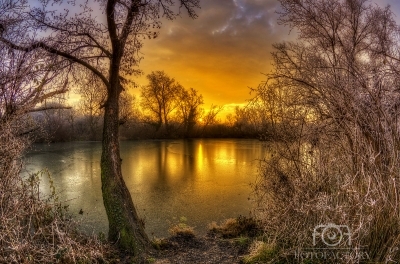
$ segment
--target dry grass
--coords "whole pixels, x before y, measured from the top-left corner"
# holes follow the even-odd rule
[[[237,229],[238,225],[237,219],[233,218],[228,218],[230,219],[226,219],[222,224],[218,225],[216,221],[211,222],[208,226],[209,231],[212,233],[218,233],[222,235],[224,237],[237,237],[238,235]]]
[[[186,217],[182,217],[179,219],[179,223],[176,224],[170,227],[169,230],[168,230],[171,235],[176,237],[188,239],[193,238],[195,237],[195,233],[194,228],[186,224],[187,220],[187,218]]]
[[[259,221],[251,217],[240,216],[236,218],[231,218],[224,220],[224,222],[219,225],[215,222],[210,223],[208,227],[209,233],[221,235],[224,238],[234,238],[242,236],[254,237],[259,235],[263,232]]]
[[[304,249],[328,247],[322,240],[322,233],[317,238],[317,244],[313,245],[313,232],[318,225],[336,224],[350,229],[351,234],[342,236],[337,247],[347,247],[354,254],[340,260],[335,260],[331,263],[358,263],[360,260],[355,253],[368,254],[367,258],[372,261],[379,261],[383,263],[400,260],[400,252],[395,249],[400,247],[400,236],[399,197],[400,189],[399,174],[400,160],[396,153],[391,153],[384,158],[390,160],[391,166],[377,162],[378,155],[369,149],[370,145],[358,138],[358,143],[362,143],[363,152],[358,152],[357,158],[361,162],[354,164],[354,156],[347,152],[345,146],[345,141],[331,140],[321,137],[318,146],[313,147],[305,141],[287,144],[274,147],[276,151],[274,157],[264,163],[261,176],[256,187],[259,217],[263,220],[265,231],[281,250],[286,260],[293,261],[294,252],[299,249]],[[324,262],[329,264],[329,259]]]
[[[276,245],[272,244],[268,244],[264,242],[255,240],[255,241],[250,245],[249,254],[243,257],[242,262],[246,264],[267,263],[277,263],[275,262],[274,262],[274,258],[277,254],[276,253]]]
[[[179,224],[172,226],[169,230],[170,234],[174,236],[190,238],[188,237],[194,237],[195,235],[194,228],[185,224],[186,223],[179,223]]]
[[[4,122],[0,128],[0,143],[2,147],[0,151],[0,263],[103,263],[105,253],[111,250],[95,238],[82,235],[76,231],[76,224],[69,216],[63,205],[57,199],[55,192],[50,196],[43,199],[39,191],[40,178],[44,173],[33,174],[27,179],[22,179],[19,174],[22,164],[21,159],[23,151],[29,143],[28,139],[16,136],[14,131],[19,131],[12,126],[19,123],[12,123]]]
[[[39,188],[40,178],[46,173],[36,173],[24,179],[19,175],[23,165],[22,160],[24,152],[29,148],[34,132],[44,128],[36,123],[30,114],[37,107],[41,108],[42,106],[52,108],[54,102],[57,101],[57,107],[61,101],[62,96],[67,90],[65,85],[59,85],[58,72],[53,66],[51,70],[47,67],[51,60],[47,60],[39,50],[25,52],[12,50],[1,44],[0,51],[1,56],[0,71],[0,199],[0,263],[91,263],[104,262],[104,255],[115,252],[107,245],[101,244],[99,240],[93,237],[87,237],[77,232],[76,223],[70,218],[63,205],[58,201],[54,191],[49,197],[42,197]],[[4,10],[0,8],[2,14],[15,6],[2,2]],[[56,129],[58,125],[52,124],[52,128]]]

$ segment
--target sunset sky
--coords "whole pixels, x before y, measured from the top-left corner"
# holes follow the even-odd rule
[[[157,39],[146,41],[142,52],[144,58],[140,65],[145,74],[137,80],[142,85],[147,83],[145,75],[157,70],[163,70],[178,81],[186,88],[193,87],[203,93],[206,109],[212,104],[225,105],[225,113],[220,117],[233,110],[236,105],[245,103],[245,100],[250,98],[249,87],[255,87],[266,78],[262,73],[268,73],[271,69],[271,59],[272,43],[293,39],[295,32],[289,33],[289,28],[277,25],[278,11],[280,7],[278,0],[201,0],[201,8],[198,12],[198,18],[194,21],[185,14],[173,21],[163,21],[163,26]],[[395,0],[379,0],[379,5],[390,4],[399,21],[400,15],[400,2]],[[131,91],[138,96],[141,95],[138,88]]]
[[[195,88],[203,95],[205,103],[203,107],[207,110],[211,104],[224,105],[224,112],[219,116],[223,119],[226,114],[232,112],[237,105],[242,105],[251,97],[249,87],[257,87],[259,83],[265,80],[265,74],[271,70],[271,52],[273,43],[295,39],[295,32],[290,32],[288,27],[280,26],[277,22],[280,3],[276,0],[200,0],[201,9],[197,10],[198,18],[194,20],[189,18],[184,11],[181,16],[172,21],[164,19],[159,35],[156,39],[146,40],[141,51],[143,58],[140,64],[140,69],[145,73],[134,80],[140,85],[147,85],[146,75],[154,71],[164,70],[169,76],[174,78],[186,88]],[[400,25],[400,0],[375,0],[370,2],[383,6],[390,5]],[[130,92],[140,99],[140,88],[131,88]],[[79,95],[71,94],[71,102],[78,100]]]
[[[203,0],[196,20],[189,19],[186,14],[173,21],[164,21],[158,38],[146,42],[142,51],[144,58],[141,63],[141,68],[146,74],[137,80],[141,84],[146,84],[145,75],[156,70],[163,70],[178,81],[186,88],[192,87],[198,90],[203,94],[205,102],[204,108],[208,108],[212,104],[225,105],[225,111],[231,111],[236,105],[244,103],[246,99],[250,98],[248,87],[256,87],[265,77],[261,74],[269,71],[271,62],[270,57],[271,45],[275,42],[289,38],[288,29],[277,25],[277,16],[276,11],[279,7],[278,1],[256,0]],[[139,89],[135,89],[134,93],[139,96]]]

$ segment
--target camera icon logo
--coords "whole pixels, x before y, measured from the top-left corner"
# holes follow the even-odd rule
[[[347,241],[346,245],[351,246],[351,233],[350,228],[346,225],[338,225],[331,223],[329,223],[325,225],[318,225],[314,228],[313,235],[313,246],[317,246],[316,245],[318,241],[322,241],[325,245],[329,247],[333,247],[338,245],[343,242]]]

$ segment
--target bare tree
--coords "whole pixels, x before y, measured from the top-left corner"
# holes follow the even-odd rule
[[[93,75],[88,76],[90,77],[80,79],[82,83],[78,88],[78,91],[81,97],[78,107],[79,111],[88,122],[90,133],[90,139],[96,139],[96,135],[100,128],[100,121],[103,114],[102,107],[105,101],[106,95],[106,91],[102,88],[102,84],[100,80]]]
[[[53,67],[57,66],[57,63],[44,56],[42,52],[24,51],[15,51],[6,46],[0,45],[0,56],[2,59],[0,63],[0,123],[7,122],[11,120],[17,121],[18,118],[25,116],[29,113],[54,109],[68,108],[60,104],[46,103],[46,101],[56,98],[58,96],[62,96],[68,91],[66,82],[59,82],[62,78],[57,71],[53,71]],[[23,131],[17,130],[16,133],[27,133]],[[24,129],[31,129],[27,127]]]
[[[89,76],[74,76],[76,79],[75,83],[82,83],[79,86],[78,91],[81,96],[78,106],[80,112],[84,118],[87,118],[87,122],[89,126],[91,139],[96,139],[97,135],[100,130],[102,124],[100,122],[103,115],[103,107],[105,100],[106,96],[105,89],[102,89],[102,84],[100,80],[96,78],[96,76],[91,75]],[[122,91],[119,100],[119,121],[120,125],[125,124],[134,114],[138,115],[138,113],[134,113],[135,110],[138,111],[137,106],[135,109],[135,97],[131,96],[127,91]]]
[[[177,14],[171,11],[175,1],[167,0],[152,0],[148,1],[136,0],[118,0],[96,1],[90,3],[98,7],[104,16],[100,21],[91,15],[93,11],[87,1],[80,5],[80,13],[71,14],[67,11],[59,12],[50,9],[58,5],[74,5],[74,2],[56,1],[41,1],[41,7],[29,7],[20,2],[10,2],[11,8],[5,16],[11,17],[15,16],[11,23],[5,24],[3,20],[0,22],[2,30],[0,41],[14,50],[29,52],[35,50],[40,50],[60,62],[54,70],[87,71],[99,78],[106,90],[107,96],[104,105],[104,120],[101,163],[101,172],[103,199],[109,222],[109,240],[117,243],[121,249],[136,255],[144,251],[149,245],[149,240],[144,230],[143,224],[138,216],[130,194],[122,177],[118,136],[119,130],[119,97],[127,82],[124,76],[133,75],[139,71],[135,68],[139,61],[137,54],[142,45],[141,39],[157,35],[152,30],[153,26],[156,30],[160,27],[160,15],[172,20]],[[190,17],[195,17],[195,9],[199,4],[199,0],[179,0],[180,6],[188,11]],[[26,32],[22,37],[16,37],[15,32]],[[70,79],[69,75],[65,75],[65,80]]]
[[[203,129],[202,131],[204,134],[205,128],[216,123],[217,121],[217,115],[223,110],[224,106],[223,105],[221,106],[211,104],[210,108],[207,113],[207,114],[204,115],[202,119],[203,119]]]
[[[127,121],[138,116],[139,116],[138,107],[136,100],[136,97],[131,95],[126,92],[125,92],[121,94],[120,101],[120,112],[119,117],[120,115],[120,122],[119,120],[120,125],[124,125]]]
[[[162,71],[156,71],[146,76],[150,83],[146,86],[142,87],[141,96],[141,105],[144,110],[150,112],[156,119],[156,127],[157,131],[164,125],[168,133],[169,127],[169,122],[170,114],[178,107],[177,101],[177,97],[183,88],[183,87],[172,78],[168,76]]]
[[[192,132],[194,127],[200,118],[203,110],[199,107],[204,103],[202,95],[197,93],[199,92],[191,87],[189,90],[182,89],[178,96],[178,114],[181,118],[183,122],[184,130],[185,135],[189,137]]]

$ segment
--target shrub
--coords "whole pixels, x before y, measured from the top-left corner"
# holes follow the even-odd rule
[[[152,244],[154,248],[158,250],[162,250],[167,249],[171,247],[171,243],[166,239],[162,238],[155,238],[152,240]]]
[[[27,179],[22,179],[19,174],[22,167],[21,159],[24,150],[30,142],[27,138],[16,136],[13,127],[14,123],[3,122],[0,127],[0,143],[2,147],[0,151],[0,206],[1,210],[0,225],[0,263],[54,263],[58,262],[67,263],[101,263],[104,257],[103,253],[108,247],[99,242],[96,238],[83,235],[76,231],[76,223],[69,217],[65,207],[58,201],[54,191],[49,197],[42,198],[39,189],[39,183],[43,172],[30,175]]]
[[[180,238],[189,239],[194,238],[195,236],[194,228],[186,224],[187,218],[185,217],[181,217],[178,224],[174,225],[169,229],[169,233],[173,236]]]
[[[267,263],[278,263],[276,262],[270,262],[273,261],[277,254],[276,247],[274,244],[268,244],[264,242],[255,240],[251,245],[249,250],[249,254],[243,257],[242,261],[246,264]]]
[[[225,238],[233,238],[241,236],[245,236],[254,237],[260,234],[262,231],[260,224],[260,222],[252,217],[238,216],[240,217],[226,219],[220,226],[215,222],[211,223],[208,228],[211,234],[218,234]]]
[[[297,134],[292,138],[284,138],[270,146],[274,153],[262,163],[260,178],[255,186],[258,215],[263,221],[264,231],[276,245],[281,255],[289,262],[296,262],[293,255],[296,250],[329,247],[347,248],[347,254],[340,259],[325,259],[323,263],[358,263],[365,260],[378,263],[398,262],[400,258],[400,199],[400,152],[399,91],[398,86],[400,61],[399,57],[398,26],[389,8],[384,9],[361,0],[321,0],[307,1],[279,0],[283,9],[280,21],[299,32],[296,42],[286,42],[274,45],[274,69],[256,91],[274,125],[276,135]],[[359,39],[360,41],[340,41],[344,39]]]

